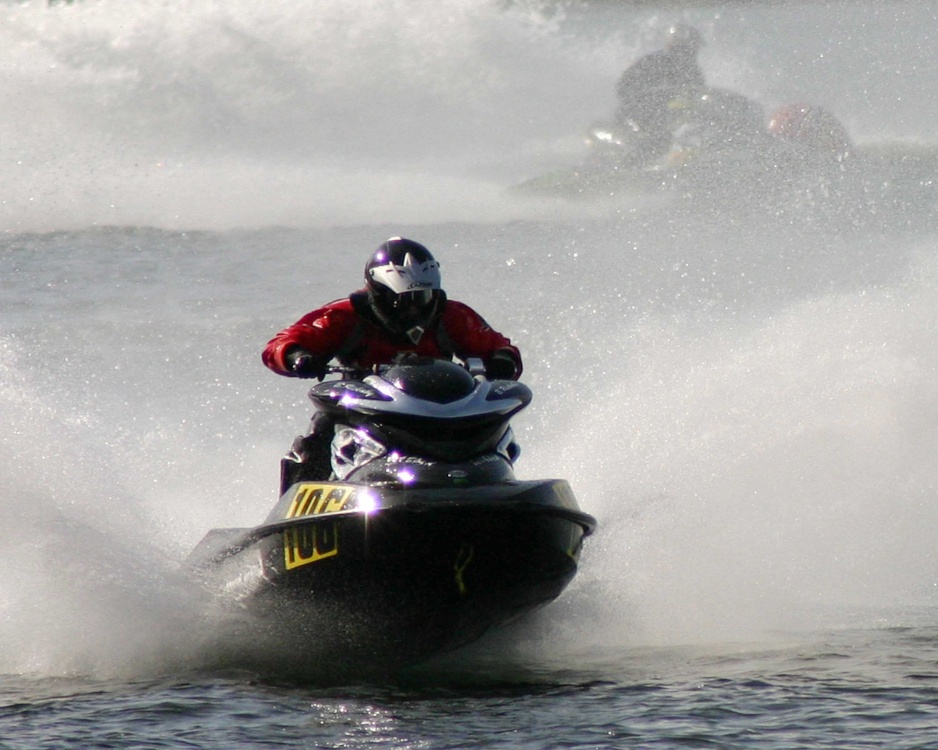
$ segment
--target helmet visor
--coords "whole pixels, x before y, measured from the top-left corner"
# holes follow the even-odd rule
[[[421,310],[430,305],[433,299],[433,289],[423,289],[418,291],[406,292],[401,294],[393,295],[393,308],[398,311]]]

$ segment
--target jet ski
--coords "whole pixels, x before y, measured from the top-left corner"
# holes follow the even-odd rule
[[[678,98],[669,103],[669,133],[651,135],[635,122],[598,123],[589,128],[585,138],[585,156],[579,165],[555,170],[513,186],[509,192],[518,197],[598,202],[655,198],[670,204],[676,201],[757,208],[775,213],[810,208],[854,218],[881,214],[883,209],[932,210],[938,197],[938,146],[906,143],[856,144],[838,118],[822,106],[796,102],[778,107],[766,119],[760,104],[733,92],[710,87],[694,95]]]
[[[699,92],[678,97],[668,103],[668,126],[660,132],[648,132],[639,121],[627,118],[620,121],[594,123],[584,137],[585,157],[580,165],[555,171],[527,180],[512,188],[513,193],[520,195],[595,199],[615,195],[642,195],[688,190],[704,172],[711,175],[716,168],[739,170],[758,165],[767,140],[762,107],[738,93],[707,87]]]
[[[454,362],[415,358],[363,376],[317,383],[308,393],[315,406],[335,420],[331,451],[332,475],[327,479],[295,477],[284,486],[279,500],[259,527],[211,530],[191,554],[188,567],[203,584],[300,658],[310,653],[353,664],[390,668],[410,665],[469,644],[488,632],[556,599],[574,577],[584,540],[596,529],[596,519],[580,510],[569,483],[563,479],[518,480],[513,467],[520,454],[509,421],[531,402],[531,389],[517,381],[489,380]]]

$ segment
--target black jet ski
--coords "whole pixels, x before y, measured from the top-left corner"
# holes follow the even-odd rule
[[[521,195],[594,199],[601,197],[680,192],[693,185],[701,174],[711,174],[714,168],[735,172],[762,167],[762,156],[768,141],[762,108],[755,102],[737,93],[708,87],[691,95],[680,96],[669,102],[667,127],[661,132],[650,132],[633,119],[592,124],[584,138],[585,156],[581,164],[533,178],[513,187],[512,192]]]
[[[288,486],[264,522],[255,528],[211,530],[192,553],[189,567],[225,599],[264,622],[264,629],[299,656],[308,648],[335,659],[377,666],[399,666],[415,663],[473,642],[485,633],[555,599],[574,577],[583,541],[596,528],[596,519],[580,510],[569,484],[562,479],[517,480],[512,466],[520,453],[508,421],[528,405],[533,395],[526,385],[513,381],[490,381],[453,362],[421,359],[394,365],[358,379],[328,381],[315,385],[308,394],[317,407],[336,420],[331,476],[328,481],[300,480]]]
[[[812,209],[853,219],[882,215],[884,209],[919,212],[933,209],[938,196],[938,148],[933,144],[883,143],[855,144],[838,118],[821,106],[797,103],[780,106],[766,118],[760,105],[739,94],[710,87],[692,95],[670,101],[668,137],[648,133],[633,121],[594,124],[586,133],[584,160],[577,166],[556,170],[523,182],[510,189],[515,196],[612,203],[652,198],[671,204],[675,202],[717,204],[735,208],[754,207],[773,213]]]

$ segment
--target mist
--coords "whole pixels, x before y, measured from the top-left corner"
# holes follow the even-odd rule
[[[176,229],[336,225],[385,222],[498,221],[555,216],[561,208],[508,200],[504,188],[551,168],[576,164],[582,157],[582,135],[590,124],[611,114],[615,78],[632,59],[660,43],[661,30],[677,17],[698,24],[709,40],[700,60],[712,84],[751,95],[769,111],[792,100],[821,103],[840,117],[856,139],[923,138],[938,112],[923,92],[931,88],[934,12],[927,3],[818,3],[689,8],[546,2],[371,2],[355,5],[329,0],[284,9],[237,3],[102,0],[53,5],[35,0],[0,6],[0,41],[5,71],[0,90],[8,105],[0,129],[2,216],[5,231],[45,231],[89,226],[151,226]]]

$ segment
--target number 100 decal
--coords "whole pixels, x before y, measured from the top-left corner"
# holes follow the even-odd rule
[[[293,569],[320,561],[338,555],[338,523],[320,523],[288,528],[283,533],[284,562],[287,570]]]

